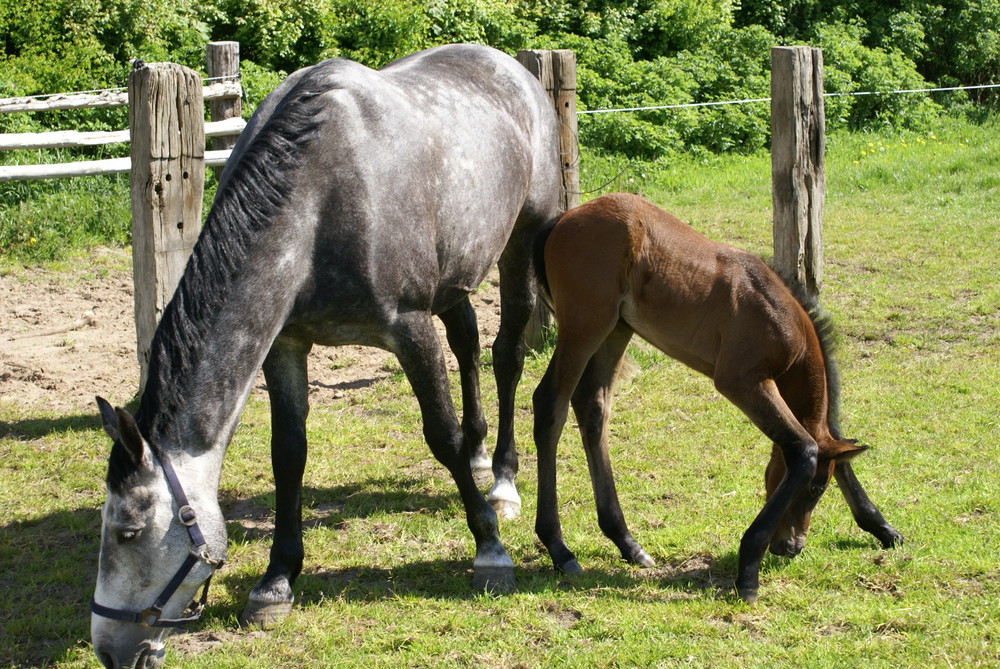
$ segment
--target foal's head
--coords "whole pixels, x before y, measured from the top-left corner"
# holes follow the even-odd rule
[[[811,516],[819,500],[827,489],[838,463],[848,461],[866,450],[868,446],[860,446],[854,441],[831,437],[819,442],[819,450],[816,471],[808,486],[801,491],[792,501],[777,527],[771,539],[769,550],[776,555],[791,557],[798,555],[805,547]],[[779,448],[775,446],[765,472],[766,497],[770,497],[785,474],[786,469],[784,459]]]

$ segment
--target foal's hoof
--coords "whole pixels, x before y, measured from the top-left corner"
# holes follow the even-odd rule
[[[884,549],[889,549],[901,546],[904,544],[904,536],[890,526],[887,526],[877,537],[880,541]]]
[[[737,588],[737,593],[740,598],[748,604],[756,604],[758,597],[758,588],[754,587],[755,588]]]
[[[476,567],[473,574],[472,585],[474,589],[492,594],[504,594],[512,591],[517,586],[513,566],[499,566],[497,567]]]
[[[562,573],[570,575],[584,573],[576,558],[574,557],[561,564],[555,565],[556,570]]]
[[[649,568],[654,567],[656,563],[647,552],[639,548],[628,560],[642,568]]]
[[[254,601],[250,600],[238,621],[241,627],[251,627],[263,629],[269,629],[290,615],[293,605],[293,601],[269,602]]]

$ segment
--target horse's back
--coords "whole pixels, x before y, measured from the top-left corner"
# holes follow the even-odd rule
[[[589,302],[613,300],[617,315],[639,335],[673,357],[712,377],[719,357],[731,343],[756,332],[774,353],[769,359],[787,359],[791,349],[800,346],[803,310],[777,275],[757,256],[723,243],[710,240],[669,213],[633,194],[611,194],[591,201],[564,216],[555,227],[545,247],[545,266],[554,300],[561,289],[566,296],[563,311],[594,311],[597,307]]]
[[[402,310],[443,311],[477,286],[502,254],[515,225],[537,226],[557,213],[561,185],[555,116],[546,92],[525,68],[507,55],[485,46],[453,45],[422,51],[377,70],[335,58],[295,72],[263,101],[236,146],[220,186],[224,186],[287,111],[311,104],[318,122],[314,138],[301,145],[294,179],[297,186],[274,223],[291,231],[283,238],[296,240],[308,251],[299,257],[302,290],[290,319],[299,323],[302,336],[326,343],[363,343]]]

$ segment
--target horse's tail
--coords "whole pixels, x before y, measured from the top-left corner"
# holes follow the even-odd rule
[[[827,420],[830,433],[837,440],[843,439],[840,430],[840,376],[838,367],[833,357],[837,339],[832,317],[820,305],[817,296],[807,293],[800,285],[781,277],[810,318],[819,343],[824,362],[828,401]]]
[[[539,290],[538,291],[539,297],[552,309],[552,303],[551,294],[545,268],[544,255],[544,251],[546,243],[560,217],[557,216],[546,222],[539,230],[536,237],[533,252],[533,266]]]

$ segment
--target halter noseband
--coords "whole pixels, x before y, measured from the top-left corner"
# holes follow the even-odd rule
[[[165,454],[157,454],[172,495],[178,505],[177,520],[186,527],[193,547],[173,577],[151,606],[141,611],[129,611],[107,607],[97,603],[95,597],[90,600],[90,612],[106,618],[135,623],[148,627],[177,627],[199,619],[207,600],[208,590],[212,577],[211,574],[204,584],[201,596],[197,600],[192,602],[192,615],[183,618],[169,619],[161,618],[164,607],[198,562],[204,562],[213,567],[213,573],[224,565],[224,558],[213,558],[208,555],[206,542],[197,522],[195,511],[189,503],[174,469]]]

